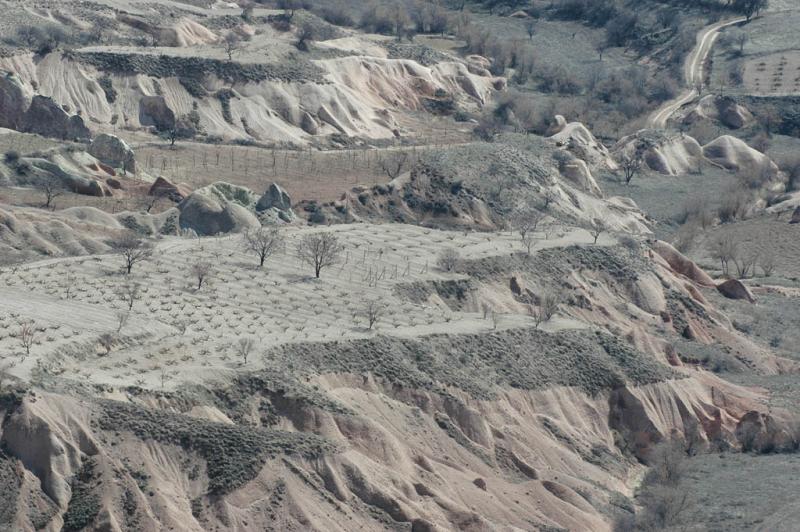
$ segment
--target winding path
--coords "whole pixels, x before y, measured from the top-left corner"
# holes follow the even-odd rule
[[[703,79],[705,62],[718,36],[721,29],[746,21],[746,17],[739,17],[722,21],[706,27],[698,33],[697,44],[685,60],[684,67],[684,81],[685,87],[677,97],[664,103],[661,107],[652,113],[648,119],[647,124],[649,128],[665,128],[669,119],[676,111],[699,95],[695,86],[697,81]]]

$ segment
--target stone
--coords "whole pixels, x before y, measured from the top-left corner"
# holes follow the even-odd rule
[[[100,161],[115,168],[121,168],[126,172],[136,172],[136,165],[134,152],[130,146],[123,140],[113,135],[107,134],[99,134],[92,142],[87,152]]]
[[[242,232],[251,228],[260,227],[261,223],[253,211],[256,201],[256,196],[248,189],[227,183],[219,182],[194,191],[179,204],[180,215],[179,222],[182,230],[191,229],[199,235],[209,236],[218,234]]]
[[[139,103],[139,122],[144,126],[153,126],[160,131],[170,131],[175,125],[176,118],[174,113],[167,105],[165,99],[161,96],[144,96]]]
[[[69,140],[86,140],[91,138],[91,133],[84,123],[82,118],[76,115],[70,116],[50,98],[38,95],[33,97],[30,106],[21,119],[18,130],[43,136]]]
[[[740,300],[746,300],[751,303],[755,303],[755,298],[749,289],[738,279],[730,279],[718,285],[717,284],[717,289],[725,298]]]
[[[277,183],[272,183],[258,201],[255,207],[256,211],[264,211],[273,208],[285,211],[291,210],[292,204],[289,194],[281,187]]]
[[[186,198],[191,192],[187,186],[183,185],[175,185],[162,177],[158,177],[148,191],[148,195],[153,196],[165,197],[175,202],[179,202]]]
[[[19,80],[14,74],[7,74],[0,77],[0,127],[11,129],[18,129],[24,114],[31,104],[31,96],[28,90]]]

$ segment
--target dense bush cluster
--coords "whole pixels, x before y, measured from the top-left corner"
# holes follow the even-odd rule
[[[310,458],[314,458],[335,450],[334,446],[325,440],[312,434],[296,433],[216,423],[114,401],[104,400],[100,402],[99,425],[106,430],[131,432],[141,439],[151,439],[180,446],[196,453],[206,460],[210,492],[216,494],[228,493],[240,487],[256,476],[267,460],[285,454],[294,454]]]

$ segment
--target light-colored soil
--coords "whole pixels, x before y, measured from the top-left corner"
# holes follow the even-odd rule
[[[236,343],[242,336],[253,336],[257,345],[246,369],[256,369],[262,365],[261,356],[268,347],[294,342],[314,342],[368,337],[377,334],[411,337],[442,332],[474,332],[491,329],[496,325],[482,316],[478,308],[468,312],[454,312],[440,302],[408,303],[394,295],[394,287],[400,283],[453,278],[435,268],[438,251],[448,246],[459,250],[464,258],[479,258],[523,250],[518,235],[444,232],[399,225],[356,225],[331,228],[347,247],[343,262],[323,272],[321,280],[314,280],[307,267],[296,259],[295,246],[299,238],[314,229],[290,229],[286,250],[269,260],[263,271],[256,268],[255,258],[244,254],[239,236],[195,240],[163,239],[152,261],[136,266],[130,278],[120,273],[120,258],[114,255],[48,260],[3,273],[0,285],[0,307],[5,313],[0,340],[0,350],[12,356],[15,373],[26,374],[41,363],[53,374],[119,385],[145,384],[158,387],[164,368],[173,384],[243,368],[236,352]],[[131,320],[124,326],[110,355],[100,356],[98,335],[117,331],[117,316],[126,306],[118,290],[130,281],[141,284],[140,298],[134,303]],[[592,240],[587,231],[577,230],[537,243],[537,249]],[[39,329],[30,357],[24,357],[18,334],[22,323],[32,320]],[[364,304],[374,299],[388,306],[375,331],[366,330]],[[214,267],[208,285],[198,290],[190,268],[199,261],[209,261]],[[525,315],[500,316],[497,327],[531,326],[531,318]],[[555,321],[548,328],[574,328],[570,322]],[[604,235],[600,243],[614,242]]]

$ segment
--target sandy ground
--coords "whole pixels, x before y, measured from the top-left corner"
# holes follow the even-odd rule
[[[435,266],[438,251],[449,246],[459,251],[462,257],[474,259],[523,251],[518,234],[454,233],[393,224],[340,226],[324,230],[335,232],[347,249],[340,264],[323,271],[321,280],[314,280],[309,267],[299,262],[295,249],[297,240],[314,229],[289,229],[285,251],[269,259],[263,270],[256,268],[255,258],[244,253],[239,236],[199,239],[166,238],[160,242],[152,261],[135,266],[130,278],[120,273],[120,257],[113,255],[46,260],[3,273],[0,279],[0,309],[8,313],[0,326],[0,351],[15,373],[27,376],[36,366],[54,374],[117,385],[134,384],[161,387],[165,371],[172,385],[189,380],[199,380],[244,367],[235,345],[241,337],[252,337],[256,345],[245,369],[259,368],[264,349],[289,342],[313,342],[367,337],[376,334],[410,337],[436,333],[475,332],[497,328],[532,326],[528,315],[501,314],[494,320],[484,319],[478,308],[471,312],[453,312],[438,297],[417,305],[401,299],[394,292],[395,285],[420,281],[459,279],[457,275],[441,272]],[[538,240],[536,249],[591,242],[592,238],[585,230],[575,229]],[[128,305],[119,291],[132,282],[141,286],[129,318],[117,334],[119,317]],[[387,309],[373,332],[366,329],[365,301],[381,301]],[[25,357],[19,333],[25,322],[33,322],[37,330],[31,356]],[[198,290],[190,268],[200,260],[214,265],[208,282]],[[109,354],[104,354],[98,339],[105,332],[117,337]],[[584,326],[568,320],[555,320],[546,327],[557,330]],[[613,237],[602,235],[599,245],[613,244]]]

